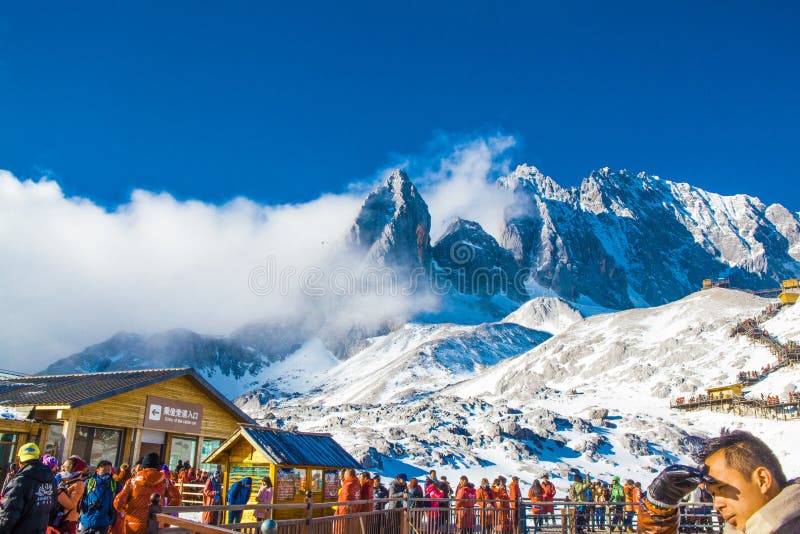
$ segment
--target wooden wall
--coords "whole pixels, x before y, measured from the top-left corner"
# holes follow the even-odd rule
[[[286,465],[278,465],[271,463],[270,459],[261,451],[256,449],[241,435],[230,447],[225,457],[225,491],[230,487],[230,479],[231,467],[235,465],[258,466],[270,466],[270,478],[275,489],[277,478],[277,468],[284,467],[306,470],[306,481],[310,480],[311,469],[334,469],[330,467],[318,467]],[[305,517],[305,509],[294,509],[290,510],[276,510],[272,518],[278,520],[300,518]],[[256,498],[260,485],[260,480],[254,479],[249,504],[257,504]],[[303,491],[296,491],[293,501],[279,501],[284,504],[289,502],[300,503],[305,503],[305,495]],[[333,509],[317,509],[313,512],[315,517],[333,514]],[[321,502],[323,494],[315,494],[313,499],[317,502]],[[243,521],[252,516],[252,512],[243,515]]]
[[[131,391],[71,410],[76,417],[78,424],[85,424],[110,427],[141,428],[148,395],[175,399],[203,405],[203,416],[201,428],[201,436],[210,438],[225,439],[238,429],[238,423],[244,422],[235,417],[231,412],[221,406],[216,398],[207,393],[188,376],[181,376],[156,384]]]
[[[112,397],[72,409],[64,409],[44,408],[36,410],[36,417],[48,422],[58,422],[63,424],[64,445],[62,454],[68,455],[72,451],[76,425],[83,425],[124,429],[121,462],[133,461],[140,457],[139,450],[146,406],[148,396],[155,396],[199,404],[203,406],[203,413],[200,434],[168,433],[164,456],[168,458],[170,444],[169,435],[198,437],[197,457],[190,459],[194,464],[198,463],[203,438],[208,438],[225,440],[239,428],[238,424],[246,422],[229,410],[214,396],[188,376],[180,376],[155,384],[119,394]]]

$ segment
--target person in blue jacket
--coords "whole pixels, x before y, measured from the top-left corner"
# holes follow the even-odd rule
[[[81,504],[82,514],[79,521],[83,527],[83,532],[87,534],[106,534],[116,518],[116,512],[112,505],[118,489],[116,480],[111,475],[112,463],[106,460],[102,460],[98,464],[95,473],[86,481],[84,494]]]
[[[248,503],[251,492],[252,486],[252,479],[249,477],[245,477],[232,485],[227,494],[227,505],[243,505]],[[232,510],[228,512],[228,524],[240,523],[243,512],[242,510],[234,511]]]

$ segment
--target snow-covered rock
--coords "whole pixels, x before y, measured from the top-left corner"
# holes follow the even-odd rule
[[[502,322],[515,323],[536,330],[544,331],[555,335],[565,330],[583,319],[582,314],[560,299],[549,297],[537,297],[526,302],[513,312],[504,318]]]
[[[507,350],[515,338],[518,351],[530,330],[501,330],[451,325],[411,325],[370,341],[370,346],[354,357],[308,379],[309,393],[291,398],[274,399],[249,413],[258,419],[279,426],[329,432],[383,473],[424,472],[431,467],[476,477],[517,474],[527,483],[544,472],[552,473],[559,488],[566,489],[566,474],[573,468],[607,480],[614,474],[647,482],[661,467],[676,461],[687,462],[703,437],[726,427],[751,429],[764,438],[783,459],[788,473],[800,472],[800,460],[792,458],[791,444],[797,437],[797,422],[771,421],[716,412],[678,412],[669,408],[670,398],[702,392],[708,387],[731,383],[741,369],[759,368],[773,359],[767,349],[730,334],[732,325],[742,319],[758,315],[771,301],[740,291],[715,289],[695,293],[669,305],[599,315],[583,319],[554,301],[547,301],[551,312],[543,317],[556,324],[572,323],[523,353],[491,358],[493,342],[497,351]],[[800,338],[800,307],[786,307],[763,326],[783,340]],[[800,381],[800,368],[787,368],[770,376],[757,387],[774,393]],[[515,313],[527,317],[528,303]],[[523,328],[512,321],[500,324]]]

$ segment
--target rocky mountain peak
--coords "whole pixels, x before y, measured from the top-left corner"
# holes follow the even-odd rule
[[[524,280],[519,277],[520,268],[511,251],[502,247],[495,238],[486,232],[478,222],[457,218],[447,228],[444,234],[434,246],[432,253],[437,266],[458,292],[472,296],[485,297],[502,294],[516,301],[524,301],[527,297],[524,286]]]
[[[594,171],[582,181],[579,187],[578,200],[581,209],[594,214],[607,213],[612,213],[618,216],[633,218],[634,214],[626,205],[625,197],[630,197],[636,188],[636,182],[640,180],[640,175],[632,176],[625,169],[614,171],[607,167]]]
[[[430,232],[431,220],[427,205],[405,172],[398,169],[390,174],[385,181],[368,195],[350,231],[350,242],[356,246],[366,250],[368,260],[377,264],[411,269],[421,267],[427,270],[430,262]]]
[[[458,217],[448,225],[440,241],[448,235],[458,232],[485,232],[481,225],[476,222]]]
[[[532,165],[522,164],[517,167],[512,173],[498,179],[498,186],[517,192],[525,192],[553,200],[570,201],[572,195],[570,191],[562,187],[550,177],[545,175]]]

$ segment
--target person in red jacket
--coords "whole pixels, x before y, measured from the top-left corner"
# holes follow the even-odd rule
[[[358,476],[360,486],[360,490],[358,500],[367,500],[372,501],[374,497],[374,486],[369,472],[363,471]],[[370,511],[374,508],[371,502],[369,503],[365,503],[358,506],[358,512],[365,512]]]
[[[362,513],[373,511],[373,503],[371,502],[374,498],[374,485],[369,472],[363,471],[358,476],[359,482],[361,487],[360,490],[359,500],[369,501],[358,506],[358,512]],[[358,519],[364,532],[373,532],[379,523],[377,521],[378,517],[376,514]]]
[[[543,474],[541,483],[543,494],[542,502],[544,503],[541,508],[541,519],[542,524],[551,523],[556,524],[556,520],[554,512],[554,506],[553,502],[556,495],[556,489],[553,483],[549,481],[549,474]]]
[[[455,497],[456,501],[454,505],[456,518],[456,526],[461,534],[467,534],[472,532],[474,527],[475,519],[474,509],[476,497],[476,491],[473,484],[469,482],[467,476],[461,476],[457,488]]]
[[[158,454],[150,453],[142,460],[142,469],[123,487],[114,500],[114,508],[124,515],[125,534],[146,534],[152,494],[158,494],[162,496],[161,503],[171,506],[181,505],[182,497],[177,487],[169,480],[164,472],[160,470],[161,463]]]

